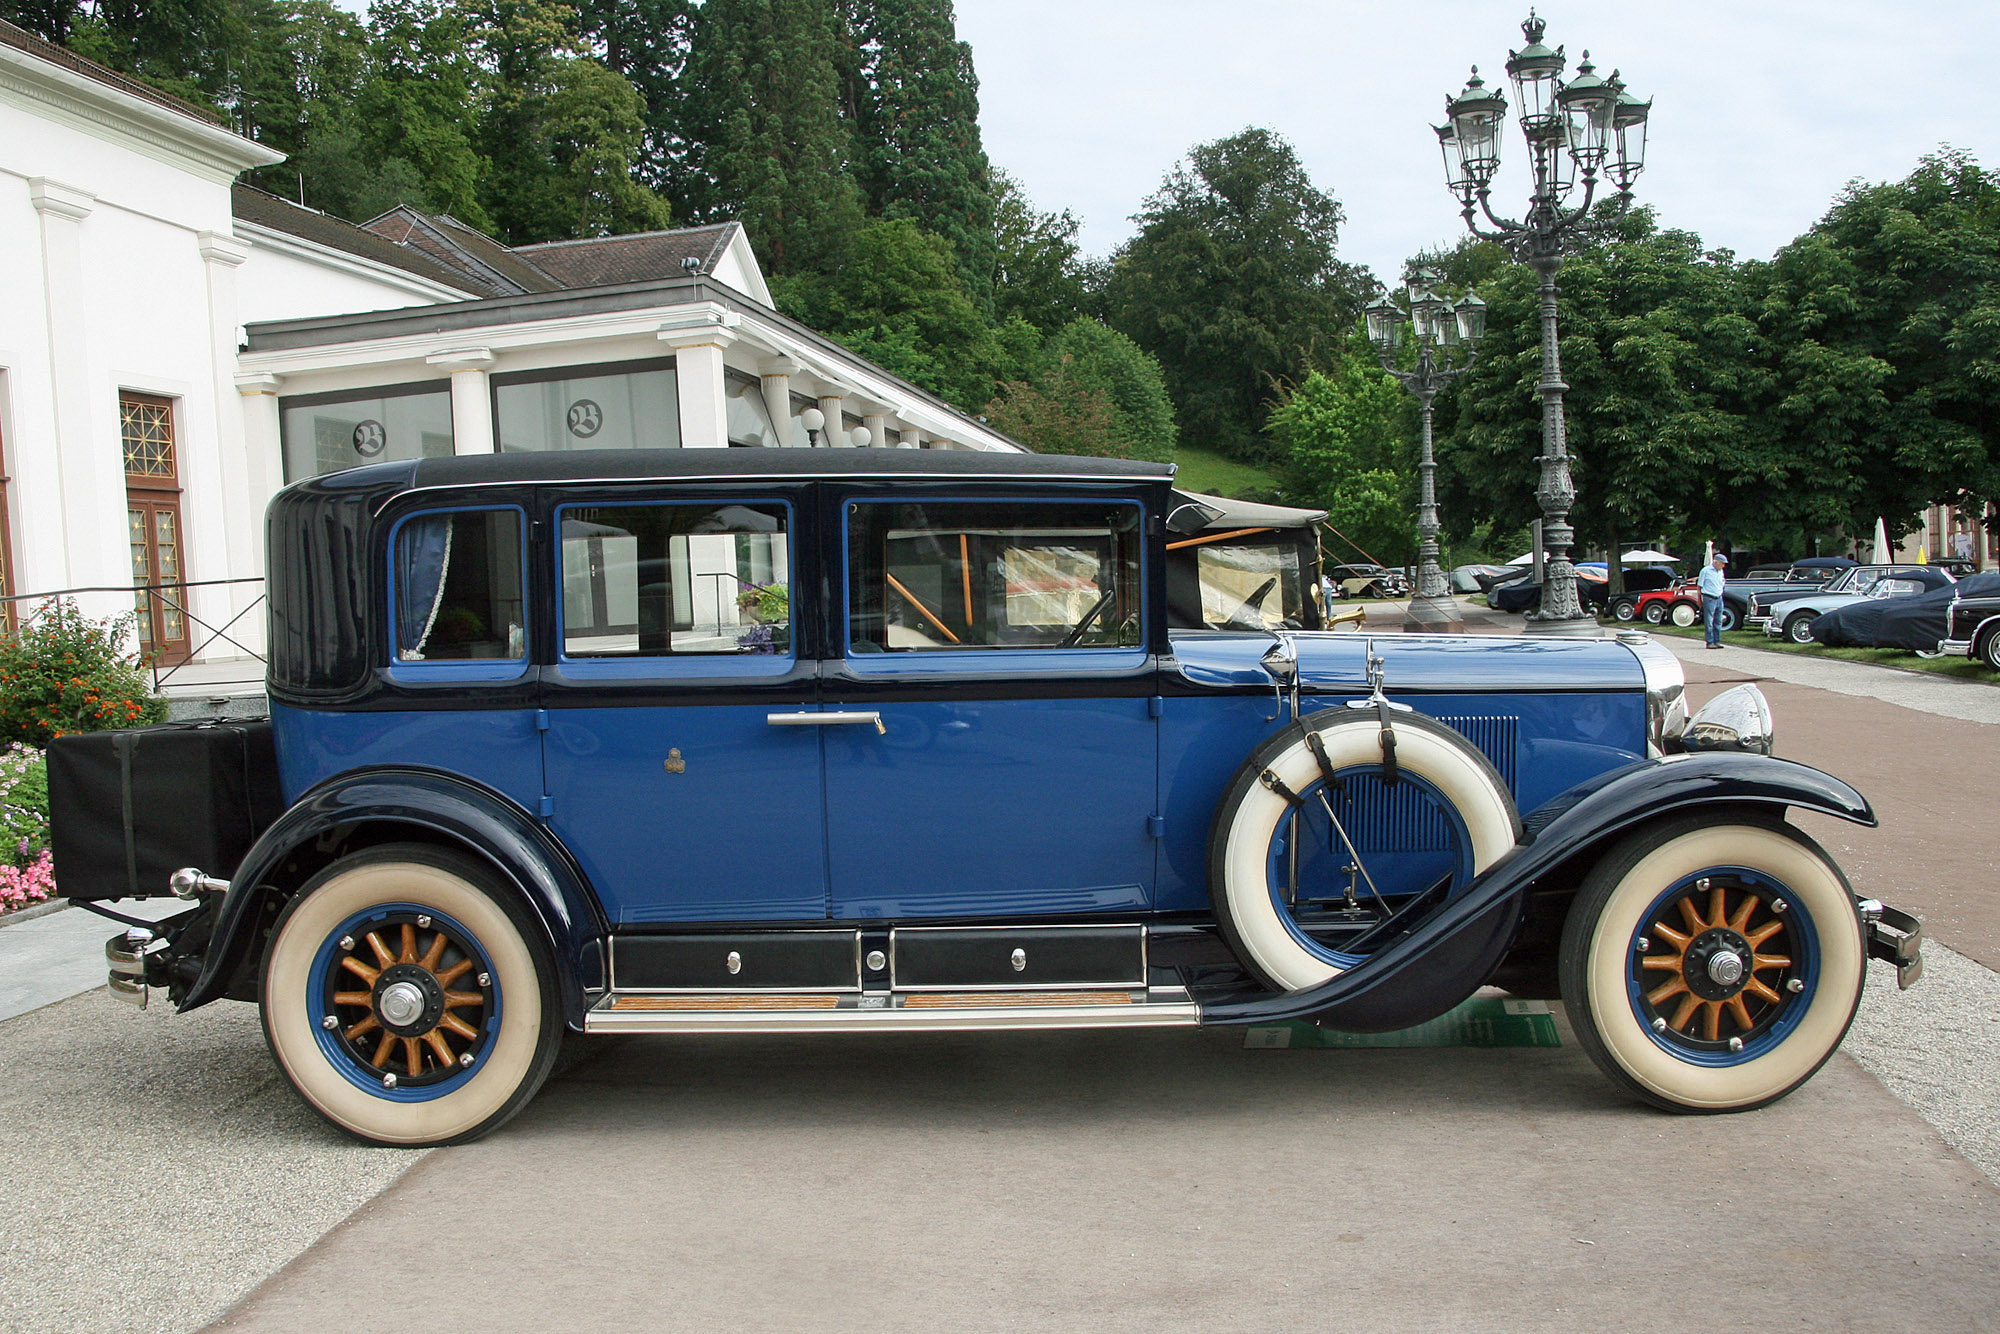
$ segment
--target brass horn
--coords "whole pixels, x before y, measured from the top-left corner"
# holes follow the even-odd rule
[[[1326,629],[1333,629],[1343,625],[1359,625],[1366,619],[1366,612],[1364,608],[1358,606],[1339,612],[1326,619]]]

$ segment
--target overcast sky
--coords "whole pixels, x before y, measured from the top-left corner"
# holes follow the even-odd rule
[[[1316,184],[1345,207],[1341,255],[1394,282],[1407,255],[1456,240],[1463,228],[1446,187],[1432,126],[1477,63],[1490,84],[1503,82],[1507,51],[1520,48],[1524,0],[957,0],[959,34],[972,45],[981,85],[982,127],[989,158],[1019,179],[1038,208],[1076,213],[1087,253],[1106,254],[1132,234],[1131,216],[1188,148],[1256,124],[1292,141]],[[1743,257],[1767,257],[1818,219],[1849,180],[1901,180],[1925,154],[1947,143],[2000,170],[1999,5],[1995,0],[1932,0],[1903,6],[1852,0],[1541,0],[1549,44],[1566,46],[1572,66],[1586,48],[1602,72],[1620,69],[1633,93],[1654,98],[1647,166],[1634,191],[1667,225],[1687,228]],[[1511,105],[1495,204],[1517,212],[1527,192]],[[367,0],[338,0],[362,13]]]
[[[982,128],[989,157],[1020,180],[1038,208],[1076,212],[1087,252],[1105,254],[1133,232],[1129,218],[1187,148],[1257,124],[1279,133],[1296,147],[1314,182],[1345,207],[1341,255],[1394,282],[1405,257],[1462,233],[1431,128],[1476,63],[1489,84],[1503,81],[1507,51],[1521,47],[1526,0],[1236,0],[1229,4],[1165,0],[957,0],[959,35],[971,43],[981,84]],[[1646,170],[1634,191],[1667,225],[1687,228],[1743,257],[1766,257],[1821,217],[1846,181],[1900,179],[1943,143],[1967,151],[1988,168],[2000,168],[2000,104],[1995,100],[2000,8],[1993,0],[1934,0],[1910,6],[1842,0],[1542,1],[1548,44],[1566,46],[1571,70],[1586,47],[1602,75],[1619,68],[1632,92],[1654,100]],[[1511,105],[1494,203],[1517,213],[1528,191]]]

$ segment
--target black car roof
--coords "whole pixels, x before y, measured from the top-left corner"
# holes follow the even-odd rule
[[[426,458],[401,466],[412,469],[402,485],[407,488],[513,483],[773,477],[777,478],[938,477],[1167,481],[1175,474],[1175,465],[1132,460],[1039,454],[937,450],[724,448],[718,449],[616,450],[504,453]]]

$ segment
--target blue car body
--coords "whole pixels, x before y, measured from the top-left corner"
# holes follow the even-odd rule
[[[1773,820],[1791,805],[1872,823],[1866,800],[1834,778],[1758,754],[1685,754],[1679,665],[1643,635],[1580,639],[1220,631],[1169,625],[1164,570],[1174,506],[1170,468],[1118,461],[956,454],[769,450],[436,459],[365,467],[292,486],[271,505],[271,726],[285,811],[162,948],[125,966],[190,1008],[226,996],[267,1002],[292,916],[382,849],[427,849],[510,911],[546,958],[555,1024],[582,1031],[690,1031],[691,1024],[1025,1026],[1045,1023],[1314,1021],[1376,1031],[1433,1018],[1489,982],[1551,996],[1570,902],[1607,847],[1679,814]],[[1217,899],[1238,807],[1268,788],[1292,803],[1249,898],[1280,913],[1299,950],[1329,963],[1304,984],[1282,986],[1243,952],[1252,931]],[[311,978],[410,971],[434,916],[409,909],[401,958],[374,937],[375,964],[343,926],[314,949]],[[445,988],[387,994],[326,991],[314,1004],[367,1007],[364,1029]],[[457,1098],[469,1074],[433,1069],[412,1037],[407,1083]],[[1290,737],[1314,748],[1325,785],[1275,776]],[[1458,810],[1452,771],[1490,786],[1488,825]],[[376,1135],[319,1099],[274,1030],[273,1048],[308,1098],[349,1130]],[[386,1066],[315,1038],[356,1087]],[[1360,760],[1328,759],[1319,737],[1361,742]],[[499,958],[453,917],[467,959]],[[1308,803],[1332,824],[1309,835]]]

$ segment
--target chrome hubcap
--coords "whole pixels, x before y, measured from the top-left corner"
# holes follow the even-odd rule
[[[378,1005],[382,1016],[390,1025],[401,1026],[413,1023],[423,1011],[425,1004],[424,992],[412,982],[397,982],[383,990],[378,999]]]
[[[1744,970],[1743,961],[1739,955],[1732,952],[1725,951],[1717,953],[1710,958],[1707,965],[1707,971],[1711,980],[1721,986],[1732,986],[1742,978]]]

